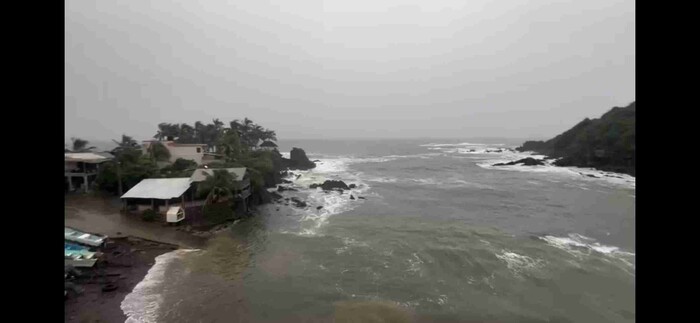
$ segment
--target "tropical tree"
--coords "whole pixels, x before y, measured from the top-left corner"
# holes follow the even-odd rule
[[[197,194],[200,198],[206,196],[206,203],[209,204],[216,203],[225,198],[233,196],[236,189],[236,175],[231,173],[224,169],[213,169],[213,175],[205,174],[206,179],[200,183],[197,189]]]
[[[132,149],[140,149],[140,147],[137,141],[133,139],[133,137],[125,135],[122,135],[121,140],[122,141],[118,141],[113,139],[112,141],[116,144],[117,144],[117,147],[112,150],[112,153],[116,155],[120,153],[121,152]]]
[[[266,140],[276,140],[276,135],[274,131],[266,129],[261,126],[256,124],[250,119],[244,117],[244,121],[234,120],[230,123],[230,128],[238,133],[240,137],[241,143],[248,147],[255,147],[258,142]]]
[[[236,131],[229,130],[220,138],[217,144],[217,151],[223,154],[226,161],[234,161],[238,160],[241,156],[243,154],[244,150],[241,144],[240,139]]]
[[[176,141],[179,143],[193,143],[196,141],[195,136],[195,128],[185,123],[179,125],[179,128],[177,136],[178,138]]]
[[[155,163],[159,161],[168,161],[171,156],[169,150],[160,142],[151,142],[147,150],[149,156],[151,160]]]
[[[158,130],[154,138],[161,140],[165,139],[168,137],[178,137],[180,133],[180,124],[160,123],[158,126]]]
[[[86,146],[90,143],[86,140],[84,140],[76,137],[72,137],[71,139],[72,143],[72,152],[88,152],[97,148],[93,146],[89,147]]]

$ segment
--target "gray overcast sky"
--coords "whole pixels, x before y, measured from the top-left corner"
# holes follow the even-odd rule
[[[456,137],[486,137],[549,138],[565,130],[586,117],[598,117],[613,106],[623,106],[635,100],[635,3],[631,0],[512,0],[426,1],[363,0],[253,1],[131,0],[87,1],[67,0],[65,15],[65,135],[101,140],[121,137],[122,133],[144,140],[154,135],[158,122],[208,122],[217,117],[225,122],[245,116],[266,127],[276,130],[279,138]]]

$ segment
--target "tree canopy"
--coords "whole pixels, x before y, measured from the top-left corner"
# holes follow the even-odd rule
[[[626,173],[635,175],[635,101],[625,107],[615,107],[604,114],[598,119],[585,119],[570,129],[547,141],[527,141],[517,150],[526,151],[533,151],[554,157],[561,157],[557,164],[561,166],[571,166],[594,167],[601,169]]]
[[[89,141],[81,139],[82,138],[72,137],[71,139],[72,143],[72,147],[71,152],[79,153],[80,152],[89,152],[97,148],[93,146],[88,147]]]

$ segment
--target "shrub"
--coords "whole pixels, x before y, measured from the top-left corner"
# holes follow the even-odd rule
[[[147,222],[151,222],[156,220],[157,216],[157,214],[154,210],[150,209],[146,209],[142,214],[142,220]]]
[[[229,202],[222,202],[224,203],[209,204],[204,206],[203,211],[203,215],[206,221],[211,224],[216,224],[224,222],[230,220],[234,219],[234,213]]]

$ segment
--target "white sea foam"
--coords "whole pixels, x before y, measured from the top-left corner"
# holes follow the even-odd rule
[[[340,254],[345,253],[351,248],[356,247],[369,247],[368,243],[358,241],[354,239],[346,237],[344,237],[343,239],[342,237],[343,245],[344,246],[334,249],[336,250],[336,254]]]
[[[607,257],[613,258],[622,262],[633,270],[635,267],[633,263],[635,257],[635,253],[624,251],[614,246],[609,246],[601,244],[594,239],[573,232],[566,237],[546,236],[540,238],[552,246],[565,251],[577,258],[582,259],[590,256],[594,253]]]
[[[500,155],[499,159],[486,159],[476,164],[477,166],[488,169],[525,172],[544,173],[551,174],[577,180],[593,182],[606,186],[613,187],[621,187],[633,189],[637,186],[635,177],[625,174],[615,173],[603,171],[591,168],[569,167],[554,166],[555,159],[542,160],[545,165],[528,166],[520,165],[492,166],[498,163],[505,163],[529,157],[537,159],[542,159],[547,156],[541,155],[535,155],[525,152],[523,153],[513,153]]]
[[[155,263],[149,270],[146,275],[123,300],[120,306],[126,317],[127,315],[126,323],[143,323],[158,322],[158,314],[163,302],[162,289],[165,282],[165,272],[171,262],[187,253],[200,251],[196,249],[180,249],[160,255],[155,258]]]
[[[507,266],[516,276],[520,276],[525,271],[531,271],[535,270],[544,266],[544,262],[543,260],[522,255],[516,253],[508,250],[502,250],[501,253],[496,254],[497,258],[505,262]]]
[[[417,253],[412,253],[412,258],[408,258],[407,261],[409,265],[408,269],[405,271],[416,272],[422,277],[421,266],[424,262],[423,261],[418,255]]]
[[[290,211],[298,216],[301,226],[300,231],[296,234],[307,235],[317,235],[320,228],[327,223],[331,216],[351,210],[364,202],[357,196],[365,195],[371,187],[363,179],[360,173],[350,171],[349,166],[359,159],[346,156],[335,158],[321,159],[313,169],[301,171],[292,171],[286,179],[292,181],[291,186],[299,190],[300,194],[307,194],[304,198],[310,207],[302,209],[290,206]],[[324,192],[320,188],[310,189],[310,184],[321,183],[327,180],[341,180],[349,184],[355,184],[356,188],[345,190],[342,195],[337,192]],[[284,191],[281,195],[289,195],[290,193]],[[352,194],[356,200],[349,199]],[[319,211],[316,206],[323,206]]]
[[[505,144],[490,144],[474,143],[465,142],[461,143],[432,143],[419,145],[419,146],[424,147],[450,147],[469,146],[485,146],[489,145],[498,146],[502,146]]]
[[[388,183],[395,183],[399,181],[399,179],[390,177],[373,177],[372,178],[368,178],[365,180],[371,182]]]

